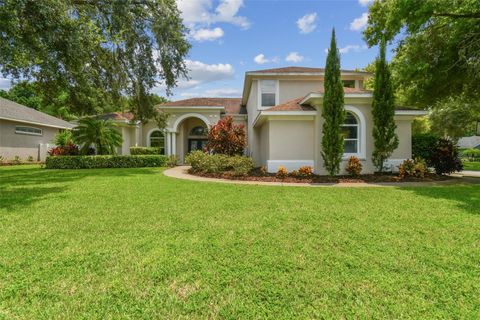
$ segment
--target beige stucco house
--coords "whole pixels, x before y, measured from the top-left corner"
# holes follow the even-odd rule
[[[0,156],[6,160],[12,160],[17,156],[22,160],[26,160],[30,157],[36,160],[44,161],[49,147],[53,146],[52,141],[55,135],[61,130],[72,129],[74,125],[65,121],[28,107],[21,105],[17,103],[0,97]]]
[[[326,174],[321,156],[323,83],[324,77],[324,68],[287,67],[247,72],[244,81],[242,98],[195,98],[166,103],[157,107],[172,114],[165,132],[161,132],[152,121],[145,124],[131,122],[133,115],[126,113],[112,113],[105,116],[118,123],[124,139],[120,153],[128,154],[130,146],[160,146],[166,155],[177,155],[182,163],[186,153],[205,146],[208,127],[214,124],[223,117],[232,116],[237,123],[244,123],[247,132],[248,144],[246,153],[253,158],[256,165],[266,166],[269,172],[276,172],[279,166],[285,166],[289,171],[304,166],[313,166],[316,173]],[[341,75],[344,82],[346,120],[343,128],[345,135],[345,163],[349,156],[355,156],[362,160],[364,173],[374,172],[374,167],[371,160],[373,148],[372,128],[373,124],[371,110],[372,92],[363,89],[364,80],[371,75],[365,72],[343,70]],[[424,111],[400,108],[394,113],[400,144],[386,165],[394,168],[402,161],[411,157],[411,122],[415,117],[425,115]]]

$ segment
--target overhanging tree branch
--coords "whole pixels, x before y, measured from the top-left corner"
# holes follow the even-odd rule
[[[433,16],[441,17],[460,18],[467,18],[480,19],[480,12],[476,12],[472,13],[433,13]]]

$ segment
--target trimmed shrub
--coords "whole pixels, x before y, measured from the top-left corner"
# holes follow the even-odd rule
[[[165,166],[167,159],[164,155],[126,155],[122,156],[112,155],[97,155],[95,156],[50,156],[46,158],[46,162],[45,164],[47,169],[81,169],[104,168],[123,168],[146,167],[158,167]]]
[[[454,143],[450,140],[446,139],[439,139],[436,146],[435,150],[432,155],[431,161],[436,173],[440,175],[453,173],[454,172],[463,170],[463,165],[461,160],[459,157],[459,153],[458,149]]]
[[[362,165],[360,161],[357,157],[353,156],[351,156],[348,160],[347,164],[345,169],[348,174],[352,176],[359,176],[361,173],[362,169]]]
[[[154,147],[130,147],[130,154],[133,155],[156,155],[161,154],[162,150],[162,148]]]
[[[280,166],[278,169],[277,174],[276,172],[276,177],[280,179],[285,179],[288,175],[288,171],[284,166]]]
[[[187,164],[191,165],[193,172],[206,173],[212,173],[233,172],[234,175],[247,175],[253,168],[253,162],[251,158],[244,156],[234,156],[230,157],[222,154],[209,154],[199,150],[190,153],[186,156],[185,161]]]
[[[233,172],[235,176],[244,176],[248,174],[253,168],[254,166],[253,161],[250,157],[242,156],[233,156],[235,157],[230,157],[228,160],[229,166]]]
[[[424,134],[412,135],[412,154],[413,158],[419,157],[425,160],[429,166],[433,166],[433,162],[431,160],[437,144],[440,139],[439,137],[435,135],[430,133]]]
[[[417,158],[414,160],[410,159],[404,160],[400,166],[399,167],[399,174],[400,178],[411,177],[423,178],[428,171],[426,164],[426,162],[421,158]]]

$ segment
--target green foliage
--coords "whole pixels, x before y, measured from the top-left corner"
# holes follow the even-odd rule
[[[199,150],[190,153],[185,157],[185,162],[190,165],[193,172],[200,173],[216,173],[231,172],[235,175],[247,175],[254,167],[253,161],[250,157],[242,156],[229,156],[222,154],[209,154]]]
[[[179,158],[175,155],[171,155],[167,157],[166,166],[169,167],[173,167],[177,166],[178,162],[179,162]]]
[[[431,132],[431,125],[430,121],[428,117],[418,117],[413,120],[412,125],[412,135],[426,134]]]
[[[462,157],[465,158],[469,161],[473,162],[478,161],[480,161],[480,149],[472,148],[468,148],[470,149],[465,149],[460,152]]]
[[[422,107],[426,105],[433,105],[449,97],[456,97],[461,94],[479,110],[480,86],[480,44],[478,40],[480,32],[480,8],[478,0],[451,1],[439,0],[405,0],[401,1],[393,0],[375,1],[369,8],[369,20],[364,35],[369,45],[378,44],[385,35],[388,40],[393,40],[395,36],[401,34],[402,40],[398,42],[395,56],[392,62],[393,74],[396,85],[408,104]]]
[[[158,128],[162,131],[164,131],[168,124],[168,121],[171,115],[168,112],[155,110],[153,118]]]
[[[379,172],[383,171],[384,163],[398,146],[399,140],[395,132],[396,126],[394,119],[395,111],[395,105],[394,94],[391,81],[391,76],[388,64],[386,60],[386,43],[384,39],[380,46],[380,54],[376,62],[376,68],[372,106],[373,124],[373,129],[372,133],[374,141],[374,149],[372,155],[372,161]]]
[[[132,0],[113,1],[53,0],[31,1],[4,0],[0,6],[0,31],[2,29],[0,47],[0,66],[2,73],[16,79],[32,79],[47,99],[44,105],[55,105],[54,100],[63,95],[70,112],[80,115],[101,113],[105,106],[117,106],[125,103],[125,96],[131,96],[135,105],[132,109],[138,120],[152,119],[154,102],[149,92],[159,82],[165,84],[168,93],[176,85],[177,79],[186,75],[185,59],[190,47],[186,39],[187,30],[183,24],[175,0],[146,0],[142,1]]]
[[[464,136],[474,135],[475,133],[477,121],[480,121],[480,101],[471,102],[463,95],[460,96],[448,97],[436,103],[433,107],[429,117],[431,125],[431,131],[440,136],[447,136],[455,140]]]
[[[341,160],[343,155],[344,143],[340,128],[343,123],[345,118],[343,85],[340,75],[340,55],[336,44],[335,31],[333,28],[332,32],[330,48],[327,57],[325,74],[323,106],[322,112],[322,116],[324,120],[322,132],[322,157],[324,161],[324,166],[330,175],[334,175],[339,173]]]
[[[70,130],[63,130],[65,131],[58,132],[55,136],[53,142],[56,146],[64,147],[65,146],[69,145],[74,144],[74,140],[72,131]]]
[[[106,168],[123,168],[146,167],[156,167],[165,166],[168,157],[161,155],[124,155],[120,156],[110,155],[96,155],[94,156],[47,156],[45,165],[47,169],[83,169]]]
[[[426,161],[429,166],[433,166],[433,162],[431,160],[437,144],[440,138],[436,135],[431,133],[412,135],[412,155],[414,159],[418,157],[426,160]]]
[[[148,155],[161,154],[163,148],[151,147],[130,147],[130,154],[133,155]]]
[[[122,146],[122,137],[119,131],[115,130],[116,124],[110,120],[104,120],[96,118],[87,117],[79,120],[77,126],[73,130],[74,140],[81,146],[80,150],[82,154],[86,154],[89,152],[89,148],[93,145],[97,154],[101,155],[112,154],[116,154],[116,148]]]

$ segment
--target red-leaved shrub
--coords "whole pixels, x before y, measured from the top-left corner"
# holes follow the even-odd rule
[[[50,156],[58,156],[75,155],[79,155],[79,149],[77,145],[69,143],[63,146],[59,146],[51,148],[48,152],[49,157]]]
[[[246,135],[243,123],[238,125],[233,123],[233,119],[230,115],[218,121],[219,122],[211,127],[208,133],[208,141],[207,148],[212,152],[218,154],[223,154],[231,156],[236,155],[242,155],[246,146]]]

